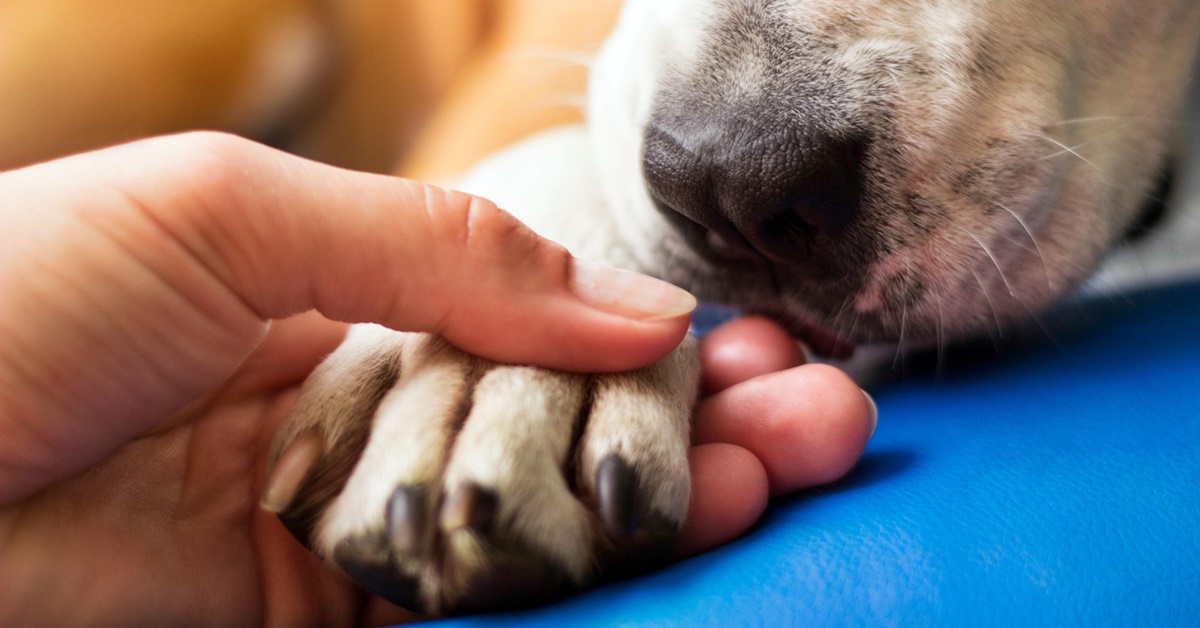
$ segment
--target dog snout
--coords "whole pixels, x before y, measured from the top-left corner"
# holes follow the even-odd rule
[[[657,208],[699,246],[722,256],[736,258],[763,257],[776,262],[799,262],[812,253],[813,238],[834,232],[851,222],[859,210],[862,194],[861,173],[865,142],[858,137],[839,136],[811,127],[779,124],[766,129],[756,120],[722,127],[677,125],[659,121],[648,126],[644,136],[643,171],[648,190]]]

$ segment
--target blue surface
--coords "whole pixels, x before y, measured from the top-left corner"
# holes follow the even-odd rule
[[[858,468],[839,484],[775,503],[757,529],[729,546],[638,579],[611,585],[544,608],[521,613],[450,620],[448,626],[677,625],[1133,625],[1195,624],[1200,616],[1200,330],[1200,283],[1142,293],[1086,312],[1068,312],[1055,324],[1055,342],[1019,349],[999,358],[968,353],[949,356],[938,370],[911,366],[903,379],[876,391],[881,423]]]

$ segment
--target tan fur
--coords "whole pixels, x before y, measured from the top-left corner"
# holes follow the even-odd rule
[[[442,180],[458,174],[485,155],[533,131],[578,119],[587,61],[611,26],[619,2],[562,2],[546,0],[190,0],[168,3],[138,0],[112,5],[76,0],[4,0],[0,2],[0,169],[151,135],[199,128],[224,130],[273,141],[294,152],[334,164],[373,171],[393,171]],[[278,35],[298,23],[312,25],[315,62],[279,101],[279,68],[263,68]],[[270,101],[271,106],[247,107],[245,103]]]

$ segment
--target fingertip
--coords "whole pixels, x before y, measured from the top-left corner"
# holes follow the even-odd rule
[[[756,378],[721,392],[703,401],[698,409],[693,431],[694,443],[731,443],[745,448],[759,457],[768,475],[771,495],[776,495],[831,482],[846,474],[858,460],[874,430],[872,403],[850,377],[834,367],[822,364],[810,364]]]
[[[693,446],[689,453],[692,483],[691,496],[687,518],[673,549],[673,557],[680,558],[696,555],[732,541],[741,535],[755,523],[766,509],[769,497],[767,474],[757,455],[739,446],[723,443]]]
[[[795,439],[813,439],[810,454],[811,467],[802,474],[788,478],[782,473],[780,477],[791,481],[781,481],[774,494],[837,481],[854,467],[874,433],[877,421],[877,409],[872,398],[848,375],[839,369],[826,364],[811,364],[806,367],[811,378],[809,387],[815,407],[811,427],[793,432]],[[823,413],[826,419],[820,422],[817,412]]]
[[[778,324],[763,317],[749,316],[736,319],[713,330],[702,338],[700,344],[700,353],[702,366],[702,390],[705,395],[712,394],[753,378],[794,367],[807,362],[806,356],[792,336]]]

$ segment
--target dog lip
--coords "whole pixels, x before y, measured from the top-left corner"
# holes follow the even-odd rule
[[[797,323],[791,332],[804,343],[816,354],[824,358],[843,360],[852,357],[855,350],[856,345],[837,333],[809,323]]]
[[[837,331],[799,317],[796,312],[782,309],[754,308],[747,313],[760,315],[777,322],[814,354],[822,358],[841,360],[851,358],[857,345],[845,335]]]

